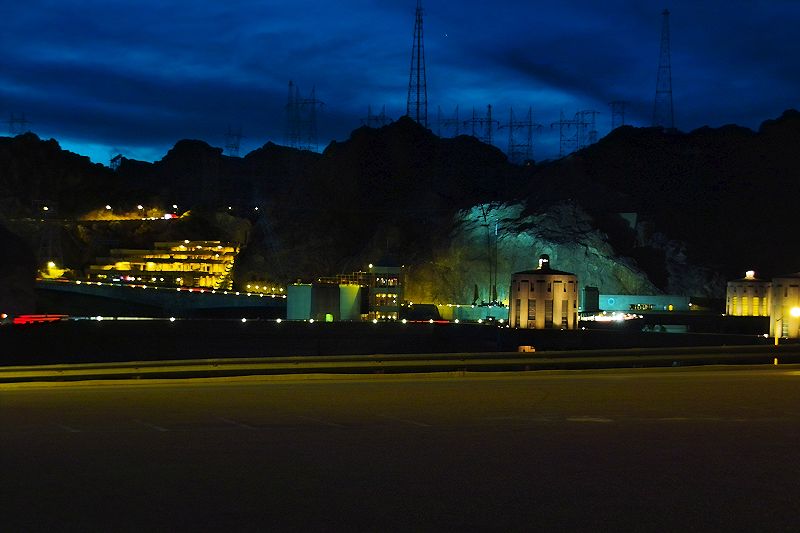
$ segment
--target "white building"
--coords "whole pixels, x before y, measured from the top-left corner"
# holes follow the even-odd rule
[[[551,269],[549,255],[541,255],[538,269],[519,272],[512,275],[509,297],[509,321],[511,327],[538,329],[552,328],[559,329],[577,329],[578,289],[578,281],[575,274]]]

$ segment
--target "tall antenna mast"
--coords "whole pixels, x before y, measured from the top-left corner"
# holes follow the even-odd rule
[[[667,130],[674,130],[674,118],[671,77],[670,46],[669,23],[669,17],[670,13],[666,8],[662,13],[663,19],[659,63],[657,78],[657,83],[654,106],[653,121],[653,126],[665,128]]]
[[[418,0],[416,9],[414,35],[413,41],[407,104],[407,115],[414,120],[426,128],[428,127],[427,110],[427,98],[426,77],[423,32],[423,13],[421,0]]]

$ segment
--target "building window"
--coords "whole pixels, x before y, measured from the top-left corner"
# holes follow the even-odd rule
[[[730,314],[734,316],[738,316],[739,315],[737,307],[738,305],[738,299],[737,295],[732,297],[732,302],[730,310]]]
[[[758,297],[753,297],[752,300],[752,316],[757,316],[759,315],[760,307],[760,298]]]
[[[520,312],[521,300],[519,299],[515,299],[514,323],[514,326],[519,327],[520,323]]]
[[[547,284],[547,292],[552,292],[552,284],[553,283],[549,282]]]
[[[561,314],[561,327],[563,328],[567,328],[568,324],[568,313],[567,315],[568,307],[568,300],[564,299],[563,301],[562,299]]]
[[[531,322],[535,322],[536,320],[536,300],[534,299],[529,299],[528,302],[528,321]]]
[[[544,323],[545,328],[553,326],[553,300],[545,300],[545,316],[544,320],[545,324]]]

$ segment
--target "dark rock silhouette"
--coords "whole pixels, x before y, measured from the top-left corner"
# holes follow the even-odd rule
[[[660,129],[621,127],[591,146],[562,159],[529,166],[512,166],[498,149],[466,136],[443,140],[407,118],[377,129],[359,127],[346,142],[333,142],[320,154],[267,144],[241,158],[229,157],[203,141],[181,140],[159,162],[147,163],[123,158],[117,172],[60,149],[55,140],[44,141],[32,134],[0,139],[0,206],[6,219],[30,216],[34,200],[56,199],[62,217],[69,218],[107,203],[134,206],[137,202],[176,203],[199,214],[233,206],[232,212],[253,222],[248,244],[236,266],[239,281],[261,276],[280,281],[355,270],[382,256],[390,255],[431,276],[419,283],[431,285],[433,279],[451,278],[449,294],[463,283],[470,295],[482,276],[457,274],[458,267],[479,270],[488,252],[476,236],[490,225],[475,218],[475,206],[491,206],[497,218],[514,211],[516,219],[503,221],[504,230],[523,237],[517,245],[573,247],[566,261],[593,260],[606,265],[600,278],[621,289],[661,291],[720,296],[721,281],[754,267],[763,277],[798,270],[795,200],[800,192],[800,112],[789,110],[777,119],[765,121],[757,132],[736,126],[700,129],[687,133],[665,132]],[[624,220],[617,213],[636,213]],[[538,250],[524,250],[534,259]],[[458,242],[469,248],[454,249]]]

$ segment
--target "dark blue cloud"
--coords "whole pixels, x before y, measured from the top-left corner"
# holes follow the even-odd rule
[[[179,138],[199,138],[221,147],[227,126],[243,127],[243,152],[269,141],[282,142],[288,80],[295,80],[305,95],[315,86],[317,95],[326,104],[320,116],[320,143],[345,138],[372,105],[396,118],[405,111],[415,1],[321,0],[272,1],[234,0],[225,2],[169,1],[30,0],[24,3],[3,3],[0,13],[0,115],[26,113],[34,131],[105,163],[109,152],[122,148],[133,157],[158,158]],[[434,120],[438,105],[449,115],[458,104],[463,117],[492,103],[496,117],[505,120],[512,105],[519,116],[533,105],[537,122],[546,126],[538,137],[537,158],[557,155],[557,132],[549,128],[562,110],[568,115],[583,109],[598,109],[598,130],[605,135],[610,122],[609,100],[629,100],[628,122],[647,126],[652,115],[663,3],[631,0],[546,2],[504,1],[493,4],[471,0],[459,2],[425,1],[425,41],[428,70],[429,116]],[[793,1],[676,1],[671,2],[673,86],[677,126],[681,129],[737,123],[753,128],[797,103],[800,85],[796,59],[800,54],[795,26],[800,17],[800,3]],[[503,149],[506,137],[498,132],[495,143]]]

